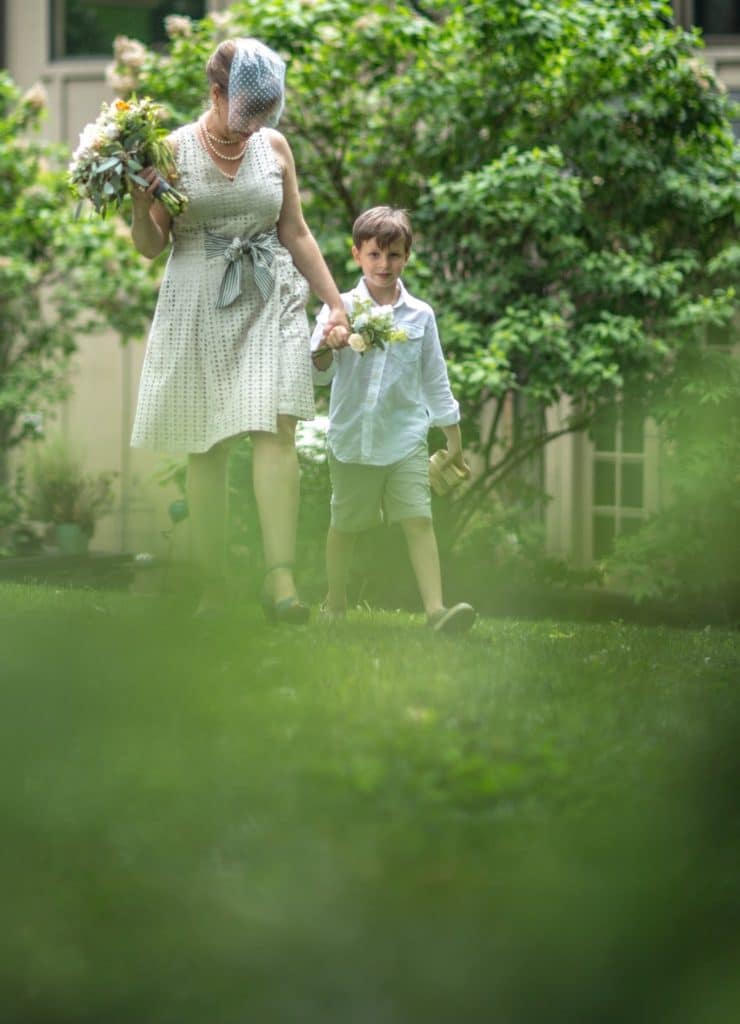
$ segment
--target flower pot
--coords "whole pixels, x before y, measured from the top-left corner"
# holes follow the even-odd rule
[[[89,538],[78,523],[61,523],[56,525],[56,540],[57,546],[61,554],[68,555],[82,555],[86,554],[88,550]]]

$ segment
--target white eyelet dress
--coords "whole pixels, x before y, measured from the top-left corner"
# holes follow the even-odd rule
[[[274,228],[282,206],[282,171],[264,130],[251,136],[233,183],[220,173],[198,139],[195,125],[187,125],[173,133],[179,177],[178,186],[190,199],[186,211],[172,222],[173,243],[159,294],[142,370],[131,446],[172,453],[205,452],[219,441],[251,431],[276,432],[278,413],[309,420],[315,416],[309,349],[309,331],[305,307],[309,293],[307,282],[294,266],[290,254],[277,240]],[[247,251],[259,239],[267,242],[270,283],[260,279],[260,252]],[[226,287],[228,305],[216,306]]]

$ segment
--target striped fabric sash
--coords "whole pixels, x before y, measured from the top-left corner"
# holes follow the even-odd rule
[[[232,304],[242,293],[244,256],[250,256],[255,282],[264,302],[274,289],[275,275],[273,267],[277,246],[277,231],[273,230],[242,239],[237,237],[231,238],[206,231],[204,238],[205,254],[207,259],[222,258],[226,263],[215,308],[225,308]]]

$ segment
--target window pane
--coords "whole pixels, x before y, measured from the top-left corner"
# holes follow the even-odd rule
[[[621,506],[629,508],[643,508],[643,463],[623,463],[621,467]]]
[[[621,518],[619,531],[621,535],[631,535],[637,533],[644,523],[642,517],[634,516],[622,516]]]
[[[721,34],[740,34],[740,7],[735,0],[695,0],[694,23],[701,28],[706,35]]]
[[[616,434],[617,416],[615,406],[610,406],[599,411],[592,425],[591,434],[596,451],[612,452],[616,450]]]
[[[593,531],[593,559],[598,560],[608,555],[612,550],[615,531],[615,520],[613,515],[598,514],[594,514],[592,523]]]
[[[128,4],[116,0],[51,0],[52,24],[52,58],[88,56],[110,56],[115,35],[125,35],[149,45],[166,41],[164,18],[174,13],[200,18],[205,15],[205,0],[129,0]]]
[[[599,460],[595,460],[593,467],[593,504],[599,506],[614,506],[616,502],[616,466],[614,462]]]

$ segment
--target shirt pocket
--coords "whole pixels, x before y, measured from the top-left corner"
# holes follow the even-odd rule
[[[420,362],[421,358],[422,344],[424,333],[423,329],[413,328],[405,328],[408,336],[406,340],[401,342],[393,342],[388,344],[389,355],[401,363],[406,364]]]

